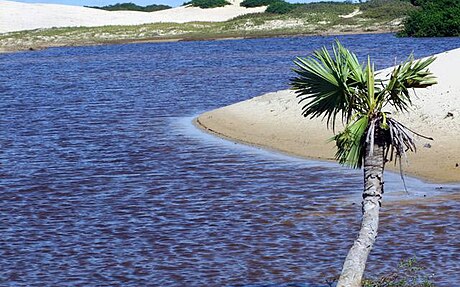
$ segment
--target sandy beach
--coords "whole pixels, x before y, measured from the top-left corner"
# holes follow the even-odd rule
[[[183,6],[165,10],[147,13],[148,12],[126,11],[108,11],[78,6],[36,3],[26,3],[0,0],[0,33],[4,33],[17,31],[57,27],[91,27],[111,25],[137,25],[141,24],[166,22],[179,23],[204,21],[209,22],[222,22],[238,16],[250,13],[257,13],[265,11],[266,7],[247,8],[239,6],[240,0],[235,0],[229,1],[233,4],[218,8],[204,9],[187,6]]]
[[[216,135],[240,142],[311,159],[326,160],[334,160],[335,144],[327,141],[333,136],[333,131],[326,128],[326,123],[318,119],[309,119],[301,116],[300,107],[294,93],[288,90],[284,90],[267,94],[202,114],[196,120],[197,126]],[[403,173],[434,182],[444,183],[451,182],[460,182],[460,82],[458,75],[460,64],[460,48],[436,55],[437,59],[429,68],[437,76],[438,84],[427,89],[419,89],[413,97],[413,107],[410,113],[393,115],[408,127],[424,135],[434,137],[433,141],[418,138],[418,151],[409,155],[407,162],[403,162]],[[392,170],[399,171],[399,167],[389,162],[385,168]],[[381,75],[387,74],[392,68],[381,71]]]

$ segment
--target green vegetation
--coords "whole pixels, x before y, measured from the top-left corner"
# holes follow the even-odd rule
[[[171,6],[165,5],[160,5],[154,4],[146,6],[140,6],[130,2],[131,3],[119,3],[112,5],[104,6],[100,7],[96,6],[86,6],[84,7],[100,9],[110,11],[134,11],[151,12],[163,10],[172,8]]]
[[[377,278],[367,278],[362,281],[362,287],[436,287],[432,281],[433,275],[430,276],[426,275],[426,269],[414,256],[412,258],[405,260],[400,261],[396,268],[392,271],[388,273]],[[325,283],[330,287],[334,286],[339,276],[335,276],[335,277],[327,279]]]
[[[408,4],[397,0],[387,0],[385,6],[373,4],[375,0],[361,4],[334,2],[323,2],[304,4],[288,4],[292,10],[287,11],[280,8],[270,13],[260,13],[243,15],[225,22],[164,23],[120,26],[58,28],[35,30],[0,34],[0,50],[26,50],[30,48],[39,49],[40,47],[59,46],[88,45],[125,42],[148,41],[213,39],[239,37],[269,37],[278,36],[332,34],[374,32],[397,32],[402,28],[401,23],[407,12],[400,9],[400,5]],[[352,17],[343,17],[360,8],[361,12]],[[415,6],[409,5],[408,11],[416,10]],[[285,2],[278,0],[278,3]]]
[[[280,0],[246,0],[241,3],[247,7],[254,7],[262,5],[269,5],[265,14],[286,14],[292,17],[311,17],[315,14],[323,17],[318,17],[319,21],[326,21],[331,20],[329,15],[347,15],[358,9],[360,14],[356,17],[345,19],[339,19],[344,24],[355,24],[357,19],[384,21],[401,20],[406,17],[412,11],[417,9],[407,1],[395,0],[372,0],[362,3],[354,4],[350,2],[318,2],[303,4],[293,4]],[[253,17],[251,14],[245,17]]]
[[[363,287],[432,287],[436,286],[432,282],[428,276],[420,274],[424,269],[419,263],[415,257],[408,260],[400,262],[398,269],[390,274],[381,277],[377,279],[366,279],[363,283]]]
[[[230,5],[230,3],[225,0],[192,0],[183,4],[185,5],[189,5],[189,4],[195,7],[204,8],[204,9],[209,8],[224,7],[222,6]]]
[[[282,0],[243,0],[240,5],[247,8],[258,7],[262,6],[266,6],[279,2],[285,2]]]
[[[265,12],[271,14],[286,14],[293,11],[296,7],[302,6],[302,4],[292,4],[287,2],[283,0],[243,0],[245,1],[241,2],[241,6],[248,8],[259,7],[264,6],[268,6]]]
[[[437,83],[434,76],[427,68],[434,61],[435,57],[419,60],[409,57],[405,62],[394,68],[386,81],[377,78],[369,56],[366,65],[362,65],[354,54],[337,42],[332,48],[332,53],[325,47],[316,51],[309,58],[298,58],[294,61],[296,77],[290,83],[297,96],[304,117],[327,119],[327,126],[334,129],[336,123],[343,123],[344,130],[336,133],[332,140],[335,141],[337,150],[335,156],[339,163],[354,168],[363,168],[364,182],[362,197],[362,220],[361,229],[345,260],[337,286],[361,286],[366,262],[377,236],[380,209],[383,192],[383,175],[385,163],[393,160],[398,161],[407,156],[406,151],[415,151],[415,135],[421,136],[407,128],[384,109],[390,107],[399,112],[408,112],[412,105],[409,89],[425,88]]]
[[[359,4],[354,4],[347,2],[315,2],[296,6],[296,12],[301,13],[309,12],[310,13],[329,13],[333,11],[340,14],[348,14],[352,12],[359,7]]]
[[[295,4],[291,4],[287,2],[283,1],[278,1],[280,2],[276,2],[269,5],[266,10],[266,13],[279,14],[286,14],[292,11],[296,8],[296,5]]]
[[[393,0],[370,0],[372,1],[365,2],[360,5],[360,9],[363,13],[363,17],[374,18],[394,18],[403,17],[407,16],[410,11],[414,10],[414,8],[409,1]]]
[[[415,5],[420,6],[417,10],[410,13],[404,24],[404,30],[399,34],[402,36],[427,37],[460,36],[460,0],[418,0],[413,2]]]

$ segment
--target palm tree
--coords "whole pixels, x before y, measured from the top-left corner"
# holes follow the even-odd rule
[[[302,116],[311,118],[322,117],[327,119],[327,126],[335,130],[335,125],[340,119],[345,129],[333,137],[337,146],[336,159],[342,164],[355,168],[364,168],[364,183],[362,207],[362,222],[359,234],[345,260],[337,287],[350,287],[361,286],[365,265],[370,251],[376,239],[379,220],[379,212],[383,191],[383,174],[385,162],[395,159],[401,160],[407,150],[416,151],[414,134],[420,136],[393,118],[387,108],[391,107],[398,112],[406,112],[411,104],[410,88],[424,88],[437,83],[435,78],[427,68],[435,59],[434,57],[415,61],[411,55],[404,63],[395,68],[386,80],[375,79],[374,68],[368,56],[367,66],[359,63],[355,54],[346,49],[337,41],[330,53],[325,47],[314,52],[313,56],[306,58],[297,58],[294,62],[297,66],[293,71],[298,75],[290,81],[302,107]]]

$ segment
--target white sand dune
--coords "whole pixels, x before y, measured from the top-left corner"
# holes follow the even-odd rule
[[[77,6],[50,4],[34,4],[0,0],[0,33],[2,33],[43,28],[87,26],[85,27],[115,25],[134,25],[150,23],[167,22],[181,23],[198,21],[215,22],[225,21],[244,14],[263,12],[267,7],[246,8],[239,6],[240,0],[232,0],[232,5],[228,5],[224,7],[206,9],[184,6],[155,12],[119,11],[107,11]]]
[[[292,91],[286,90],[268,94],[205,113],[198,117],[197,122],[202,128],[215,134],[238,141],[313,159],[333,160],[335,151],[335,144],[327,141],[334,135],[332,131],[326,129],[326,123],[318,119],[309,119],[301,116],[301,109],[295,95]],[[419,139],[417,154],[409,154],[408,165],[404,165],[404,170],[409,174],[438,182],[460,182],[460,80],[459,76],[460,68],[460,48],[436,55],[437,59],[429,68],[437,76],[438,84],[426,89],[418,89],[413,98],[413,107],[411,113],[395,114],[396,118],[413,130],[427,136],[433,137],[434,141]],[[392,164],[387,164],[388,169],[398,169]],[[386,75],[389,70],[383,70],[382,75]]]

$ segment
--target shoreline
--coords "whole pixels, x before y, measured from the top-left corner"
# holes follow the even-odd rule
[[[333,136],[333,132],[327,129],[326,124],[319,119],[308,119],[301,116],[299,107],[294,93],[290,89],[266,94],[238,103],[206,112],[198,116],[194,121],[195,126],[208,133],[233,141],[274,151],[297,157],[323,161],[335,161],[335,144],[327,141]],[[433,137],[434,141],[419,138],[417,144],[417,152],[408,154],[407,164],[403,158],[402,163],[403,173],[415,178],[432,183],[447,184],[460,184],[460,143],[457,138],[460,133],[460,82],[455,77],[455,72],[460,66],[460,48],[436,55],[438,59],[430,66],[430,70],[437,76],[439,84],[429,88],[417,90],[417,96],[413,97],[413,110],[409,113],[400,114],[394,113],[401,122],[421,134]],[[391,162],[386,164],[386,169],[399,173],[399,166]],[[338,125],[337,130],[342,128]]]
[[[385,191],[385,203],[409,205],[407,204],[416,204],[422,197],[424,202],[428,201],[433,202],[447,200],[460,200],[460,194],[456,192],[449,192],[449,190],[460,191],[460,182],[448,182],[430,181],[425,178],[420,177],[410,174],[404,173],[404,181],[407,187],[407,193],[404,189],[404,185],[403,181],[400,177],[399,169],[391,169],[386,167],[384,176],[385,184],[389,189]],[[198,121],[199,116],[195,116],[188,119],[188,123],[199,133],[212,137],[216,140],[226,140],[232,150],[234,143],[249,148],[254,148],[263,152],[290,158],[294,160],[305,160],[307,164],[310,162],[322,164],[326,167],[332,168],[336,167],[343,168],[335,159],[327,159],[307,157],[292,153],[288,151],[283,151],[266,146],[262,144],[256,144],[229,137],[213,130],[209,130]],[[361,198],[358,193],[355,203],[361,203]],[[430,193],[427,189],[431,191],[436,190],[436,194]],[[360,170],[355,170],[359,173],[363,172]],[[240,149],[240,146],[235,149]],[[353,169],[344,167],[347,169]]]
[[[220,132],[211,128],[202,122],[202,115],[205,115],[209,112],[206,112],[196,117],[192,120],[192,124],[201,131],[214,136],[236,143],[241,144],[252,147],[259,148],[272,152],[280,153],[285,155],[302,159],[314,160],[333,163],[338,163],[333,157],[323,157],[319,156],[315,157],[305,156],[292,152],[287,149],[285,150],[281,148],[274,148],[267,144],[259,143],[243,139],[228,135],[223,132]]]
[[[285,149],[274,147],[268,144],[264,144],[259,142],[255,142],[235,137],[213,129],[200,121],[201,116],[207,114],[204,113],[193,119],[193,125],[201,131],[220,138],[233,142],[257,148],[261,148],[270,152],[277,152],[289,156],[303,159],[323,162],[338,163],[332,154],[328,156],[317,155],[294,152],[288,149]],[[460,179],[445,179],[434,176],[427,176],[416,172],[412,172],[403,167],[403,175],[408,176],[432,184],[460,184]],[[388,170],[394,173],[399,173],[399,166],[395,166],[392,161],[385,166],[385,170]],[[325,139],[325,144],[327,144],[327,139]]]
[[[314,161],[333,163],[339,164],[335,158],[331,157],[313,156],[301,154],[290,151],[286,149],[278,149],[266,144],[252,142],[227,135],[221,132],[212,129],[207,126],[200,121],[200,116],[206,114],[206,112],[192,119],[192,124],[198,129],[203,132],[216,137],[232,142],[245,145],[250,147],[259,148],[265,150],[269,152],[280,153],[280,154],[296,158]],[[425,182],[429,184],[433,184],[460,185],[460,181],[446,181],[435,178],[424,177],[417,174],[410,173],[403,169],[403,173],[404,177],[408,176],[415,179]],[[390,171],[395,174],[399,174],[399,170],[398,166],[394,167],[393,163],[385,165],[385,171]],[[326,139],[325,143],[328,141]]]
[[[207,37],[191,36],[177,37],[171,38],[167,37],[163,38],[128,39],[118,39],[94,42],[68,43],[64,41],[60,43],[31,45],[21,46],[19,45],[7,47],[0,47],[0,54],[22,52],[31,52],[44,50],[52,48],[83,47],[117,45],[131,44],[154,43],[188,42],[201,41],[223,41],[251,39],[278,38],[301,37],[313,37],[318,36],[322,37],[348,35],[383,34],[392,34],[396,33],[395,31],[390,29],[386,30],[382,29],[383,30],[371,31],[363,31],[359,30],[355,31],[338,32],[330,31],[319,33],[306,34],[298,33],[263,34],[257,35],[227,35]]]

